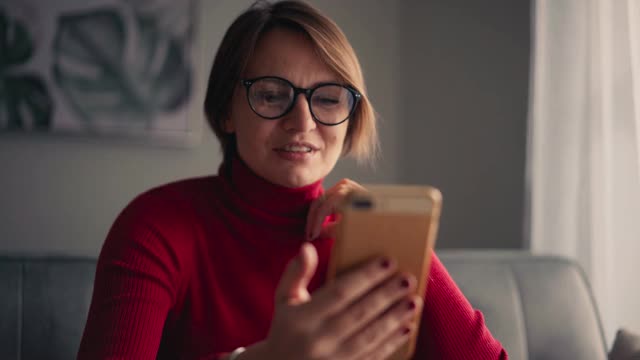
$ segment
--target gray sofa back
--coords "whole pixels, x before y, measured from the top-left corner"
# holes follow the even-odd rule
[[[0,359],[6,360],[23,359],[39,359],[64,360],[75,359],[84,327],[92,294],[96,260],[75,258],[50,258],[0,257]]]
[[[575,262],[560,257],[546,256],[534,256],[527,252],[493,251],[442,251],[438,254],[452,276],[474,307],[482,311],[485,316],[487,325],[495,337],[500,340],[512,359],[519,360],[607,360],[607,352],[604,334],[596,305],[584,273]]]
[[[438,255],[472,304],[483,312],[490,330],[503,344],[513,360],[558,360],[563,359],[606,360],[606,346],[597,310],[587,283],[580,268],[574,263],[561,258],[533,256],[526,252],[484,251],[439,251]],[[13,360],[49,359],[53,360],[74,359],[80,342],[91,298],[96,260],[75,258],[50,258],[0,257],[0,359]]]

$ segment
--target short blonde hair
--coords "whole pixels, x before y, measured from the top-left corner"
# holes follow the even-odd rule
[[[225,132],[224,124],[230,113],[231,102],[235,89],[261,37],[270,30],[276,27],[288,29],[306,34],[312,43],[320,59],[338,76],[340,81],[357,89],[363,95],[349,122],[342,155],[349,155],[361,162],[371,162],[376,156],[379,150],[375,112],[367,97],[365,83],[360,64],[354,50],[344,34],[335,22],[310,5],[300,1],[281,1],[273,3],[266,1],[257,1],[234,21],[227,31],[218,50],[210,72],[204,106],[206,117],[221,144],[225,159],[229,158],[236,150],[235,135]]]

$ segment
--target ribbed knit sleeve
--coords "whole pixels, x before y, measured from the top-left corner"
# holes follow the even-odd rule
[[[175,303],[183,286],[186,273],[183,258],[188,252],[184,236],[185,228],[180,225],[180,216],[175,204],[169,204],[164,200],[145,193],[132,202],[119,216],[112,227],[103,246],[97,265],[94,290],[87,322],[78,355],[78,359],[156,359],[166,319],[171,306]]]
[[[471,305],[462,293],[434,252],[433,255],[426,293],[419,338],[414,359],[419,360],[435,359],[458,360],[507,360],[508,356],[499,341],[494,338],[486,326],[481,312],[473,309]]]

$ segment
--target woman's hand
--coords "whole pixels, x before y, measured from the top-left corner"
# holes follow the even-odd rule
[[[259,357],[266,359],[336,359],[385,359],[405,343],[411,332],[416,331],[412,321],[423,305],[419,296],[411,295],[416,287],[416,279],[412,275],[398,273],[395,262],[384,259],[375,259],[350,272],[339,277],[332,283],[316,291],[312,298],[306,288],[316,269],[318,260],[315,248],[312,244],[304,243],[297,257],[291,261],[284,273],[276,293],[274,319],[267,339],[261,344]],[[246,358],[251,358],[249,349]]]
[[[338,207],[350,193],[356,190],[364,190],[366,189],[354,181],[347,179],[343,179],[336,184],[336,185],[325,191],[324,195],[313,202],[310,207],[307,218],[306,231],[307,240],[312,240],[320,236],[324,232],[330,233],[331,228],[323,229],[323,224],[327,216],[331,215],[337,211]]]

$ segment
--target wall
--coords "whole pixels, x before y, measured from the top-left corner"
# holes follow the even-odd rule
[[[412,160],[403,169],[402,178],[413,182],[434,184],[443,191],[444,204],[439,240],[439,247],[519,248],[523,246],[523,217],[526,129],[530,40],[530,0],[495,0],[478,2],[461,0],[433,0],[429,1],[407,1],[402,9],[402,49],[409,49],[410,53],[403,61],[403,105],[401,109],[403,157]]]
[[[492,1],[479,3],[455,1],[418,1],[318,0],[313,2],[335,19],[348,35],[361,59],[372,100],[382,118],[381,134],[384,153],[375,170],[356,167],[352,161],[341,162],[327,180],[328,186],[344,176],[364,182],[430,182],[443,188],[446,202],[439,247],[521,247],[521,230],[528,51],[528,2]],[[217,143],[205,125],[200,146],[188,149],[128,144],[107,139],[77,139],[49,136],[1,136],[0,146],[0,253],[96,255],[112,222],[120,210],[137,194],[153,186],[177,179],[214,173],[221,159]],[[216,47],[234,16],[248,5],[249,1],[206,1],[201,2],[199,40],[202,49],[199,66],[198,105],[203,97],[206,78]],[[202,119],[201,106],[192,109],[192,116]]]

